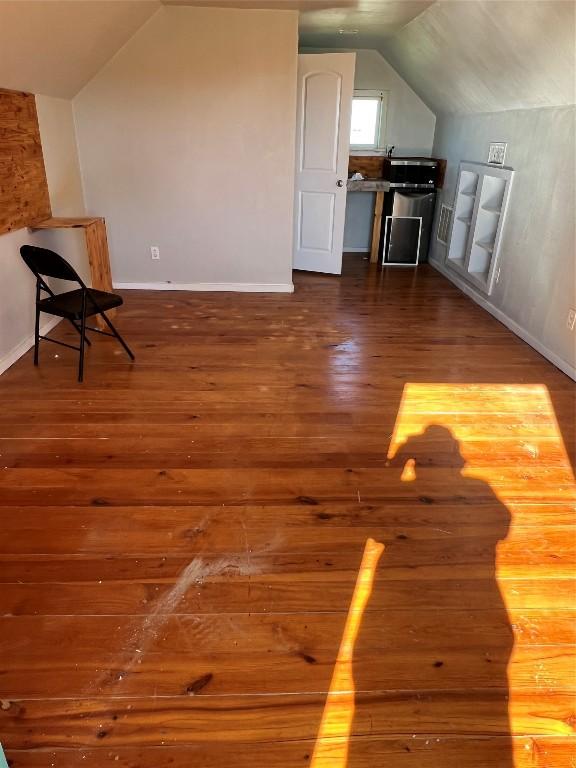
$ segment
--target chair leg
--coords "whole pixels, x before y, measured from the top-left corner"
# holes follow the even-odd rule
[[[39,308],[36,304],[35,327],[35,333],[34,356],[34,365],[38,367],[39,355],[39,340],[40,312]]]
[[[70,319],[69,321],[73,326],[78,333],[79,334],[81,334],[81,330],[78,326],[74,321]],[[91,346],[92,344],[88,336],[85,336],[85,341],[88,346]]]
[[[104,319],[110,329],[116,338],[120,343],[123,347],[131,359],[132,360],[136,360],[134,355],[122,337],[117,331],[111,322],[103,311],[101,311],[100,314]]]
[[[79,367],[78,380],[80,383],[83,382],[84,359],[84,351],[86,336],[86,312],[85,301],[83,301],[82,314],[81,324],[80,331],[80,346]]]

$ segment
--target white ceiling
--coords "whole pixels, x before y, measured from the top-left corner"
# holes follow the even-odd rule
[[[571,104],[575,102],[575,3],[568,0],[375,0],[0,0],[0,87],[71,98],[87,83],[162,4],[173,5],[300,10],[301,45],[320,48],[371,48],[378,49],[434,112],[492,112],[512,109]]]
[[[73,97],[114,55],[162,4],[249,9],[267,9],[301,11],[302,28],[321,33],[323,46],[329,36],[338,36],[338,30],[343,25],[365,30],[396,29],[430,2],[374,0],[0,0],[0,87],[68,98]]]
[[[248,9],[256,9],[297,10],[301,11],[300,24],[301,45],[333,47],[343,44],[340,30],[355,30],[358,38],[366,41],[394,33],[429,6],[435,0],[162,0],[163,4],[214,7],[230,7]]]
[[[66,98],[71,98],[80,90],[158,8],[160,4],[152,0],[115,0],[108,2],[93,2],[81,0],[0,0],[0,87]]]
[[[350,49],[369,48],[377,49],[435,113],[449,112],[476,113],[573,104],[575,100],[575,3],[570,0],[402,0],[162,0],[168,4],[173,3],[192,5],[300,9],[300,43],[301,47]]]
[[[434,0],[358,0],[345,6],[328,8],[321,10],[307,10],[302,13],[300,20],[300,41],[302,46],[336,47],[346,45],[357,47],[367,47],[377,41],[394,34],[429,7]]]
[[[358,5],[358,2],[366,2],[366,0],[160,0],[164,5],[181,5],[201,7],[251,9],[290,10],[308,11],[339,7],[344,8],[352,8]],[[388,0],[367,0],[380,4]]]
[[[437,2],[393,37],[381,40],[377,48],[434,112],[488,113],[508,110],[570,105],[575,103],[575,65],[576,61],[575,4],[569,0],[444,0]]]

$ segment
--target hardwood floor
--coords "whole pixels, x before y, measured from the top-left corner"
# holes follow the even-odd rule
[[[297,274],[295,295],[129,292],[116,321],[138,357],[133,366],[111,340],[98,338],[87,354],[86,382],[77,385],[75,353],[45,344],[36,370],[30,352],[0,379],[0,737],[11,766],[161,768],[290,768],[567,768],[575,764],[575,581],[574,478],[565,450],[574,446],[575,384],[429,268],[381,271],[349,256],[343,278]],[[369,538],[385,547],[369,564],[362,556]],[[61,325],[53,333],[72,341],[75,332]]]

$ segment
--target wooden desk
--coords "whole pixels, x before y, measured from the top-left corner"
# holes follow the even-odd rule
[[[87,250],[90,269],[92,287],[99,290],[112,291],[112,283],[105,220],[100,217],[64,218],[53,217],[34,224],[30,229],[59,229],[80,228],[84,229]]]
[[[52,217],[35,224],[30,228],[34,230],[45,229],[73,229],[80,228],[84,230],[91,277],[91,287],[105,291],[112,291],[113,287],[112,283],[105,219],[101,217],[62,218]],[[115,309],[106,313],[112,318],[115,313]],[[97,318],[99,326],[101,318]]]

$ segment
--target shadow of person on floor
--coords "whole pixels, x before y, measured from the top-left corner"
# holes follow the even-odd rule
[[[394,532],[388,538],[354,655],[354,676],[357,694],[354,734],[370,731],[387,736],[377,741],[352,738],[347,768],[363,768],[368,765],[405,768],[514,768],[509,722],[507,668],[513,645],[513,633],[496,575],[496,552],[498,543],[507,537],[511,516],[487,482],[463,475],[466,463],[451,430],[437,424],[428,426],[423,433],[409,438],[392,458],[386,473],[382,517]]]

